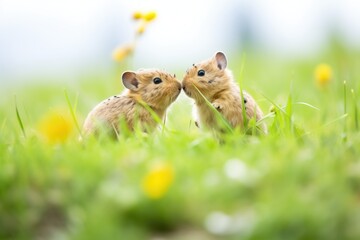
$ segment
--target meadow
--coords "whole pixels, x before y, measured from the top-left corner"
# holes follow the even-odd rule
[[[227,134],[220,139],[209,132],[197,128],[192,120],[191,101],[183,92],[169,110],[164,127],[149,135],[138,132],[120,136],[117,141],[103,137],[79,141],[79,130],[87,114],[96,103],[121,91],[120,75],[124,67],[114,66],[114,70],[106,74],[92,72],[72,83],[45,79],[39,83],[30,83],[2,91],[0,105],[0,239],[360,239],[360,139],[358,114],[360,86],[359,53],[334,45],[326,52],[310,59],[282,59],[259,54],[234,54],[229,56],[229,67],[242,87],[253,95],[267,116],[265,120],[270,132],[266,135],[253,136],[237,131]],[[176,74],[180,81],[187,66],[180,66]],[[314,73],[321,62],[326,62],[329,67]]]

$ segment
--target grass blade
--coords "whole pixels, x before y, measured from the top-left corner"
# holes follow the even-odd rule
[[[74,122],[77,129],[81,137],[83,137],[80,126],[79,125],[76,117],[74,108],[72,106],[67,92],[65,88],[64,90],[64,93],[69,109]],[[75,105],[76,107],[76,104]]]
[[[139,100],[138,103],[148,111],[151,115],[154,120],[161,126],[162,126],[164,132],[165,129],[167,132],[167,129],[163,121],[162,120],[148,104],[141,100]]]
[[[288,117],[286,119],[286,124],[291,133],[293,133],[293,129],[292,116],[292,97],[291,92],[288,97],[288,98],[285,110],[287,114]]]
[[[15,97],[15,107],[17,120],[21,129],[23,135],[26,139],[26,134],[22,119],[21,118],[18,108],[16,99],[16,95]]]
[[[281,107],[274,102],[269,98],[263,94],[261,93],[260,93],[263,97],[278,109],[285,115],[288,117],[286,111],[285,112],[284,107]]]
[[[242,88],[244,68],[245,68],[246,55],[244,53],[243,56],[240,67],[239,83],[240,95],[241,99],[242,113],[244,129],[247,129],[248,125],[248,120],[246,115],[246,111],[244,101],[244,96]]]
[[[351,90],[353,98],[354,106],[354,115],[355,127],[356,131],[359,131],[358,115],[357,101],[357,97],[355,92],[352,88]]]
[[[305,102],[294,102],[296,103],[292,103],[298,105],[303,105],[311,108],[315,110],[320,111],[320,109],[312,105]]]
[[[214,113],[217,119],[219,119],[224,126],[225,126],[227,131],[233,133],[233,129],[232,127],[219,111],[216,109],[215,108],[211,103],[201,92],[195,85],[193,85],[196,90],[197,90],[200,95],[204,100],[206,104],[211,108]]]
[[[3,123],[2,123],[0,132],[3,132],[6,125],[7,118],[6,117],[3,121]]]
[[[293,113],[293,81],[291,81],[290,86],[290,94],[289,94],[287,102],[285,111],[286,111],[288,118],[286,118],[286,124],[290,132],[290,133],[294,133],[294,127],[292,119]]]
[[[322,127],[325,128],[323,127],[327,127],[327,126],[332,124],[343,119],[346,119],[348,116],[348,114],[344,114],[339,117],[330,121],[330,122],[325,123]]]
[[[263,122],[267,119],[271,117],[274,117],[275,115],[275,113],[273,112],[272,112],[268,113],[268,114],[264,116],[260,119],[257,121],[257,125],[261,125],[262,123]]]
[[[347,88],[346,81],[343,82],[344,87],[343,90],[344,106],[344,115],[347,115]],[[346,142],[347,140],[347,125],[346,127],[347,123],[345,118],[344,123],[343,141]]]

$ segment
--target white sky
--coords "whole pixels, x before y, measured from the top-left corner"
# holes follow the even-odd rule
[[[239,28],[244,24],[241,17],[245,14],[250,22],[254,41],[260,49],[280,54],[305,55],[313,53],[320,49],[325,43],[330,24],[337,26],[345,40],[351,45],[360,47],[360,1],[354,0],[228,0],[221,1],[201,0],[66,0],[59,1],[51,0],[0,0],[0,75],[27,75],[41,72],[54,73],[70,71],[94,65],[105,66],[111,63],[111,52],[118,44],[131,40],[135,25],[131,18],[131,13],[136,10],[144,11],[153,10],[157,11],[158,17],[151,25],[140,41],[134,59],[134,68],[156,67],[168,69],[186,68],[192,63],[212,55],[215,51],[220,50],[231,53],[241,38]]]

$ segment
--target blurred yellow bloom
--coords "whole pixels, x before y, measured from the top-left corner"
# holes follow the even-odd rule
[[[136,31],[136,33],[140,35],[144,33],[145,30],[147,25],[146,22],[142,22],[139,26]]]
[[[39,129],[41,133],[46,139],[48,141],[51,143],[64,142],[70,135],[72,133],[73,127],[70,116],[67,114],[61,114],[58,112],[50,112],[43,117],[39,124]]]
[[[155,19],[157,15],[155,11],[151,11],[147,13],[143,16],[143,17],[145,21],[149,22]]]
[[[143,18],[143,14],[141,12],[137,11],[135,12],[134,12],[132,17],[133,17],[134,20],[138,20],[142,18]]]
[[[320,64],[316,67],[315,72],[315,79],[317,84],[322,87],[328,84],[332,77],[332,70],[330,66],[326,64]]]
[[[132,53],[134,49],[134,45],[132,44],[125,44],[125,45],[118,47],[114,50],[113,55],[113,59],[117,61],[122,61]]]
[[[135,37],[132,43],[126,44],[118,47],[114,50],[112,55],[114,60],[119,62],[124,60],[125,59],[131,54],[133,53],[138,37],[144,33],[148,24],[155,19],[157,15],[155,11],[150,11],[146,13],[143,13],[139,11],[135,11],[131,17],[135,20],[140,20],[135,32]]]
[[[174,175],[173,169],[168,165],[160,165],[150,171],[143,179],[142,186],[145,193],[148,197],[154,199],[158,199],[162,197],[167,191],[173,181]]]

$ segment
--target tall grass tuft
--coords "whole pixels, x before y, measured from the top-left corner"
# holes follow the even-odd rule
[[[272,125],[270,128],[270,132],[272,132],[276,133],[276,132],[281,135],[292,135],[296,137],[296,138],[300,138],[303,134],[303,132],[294,122],[293,117],[292,119],[293,111],[293,106],[298,104],[310,107],[310,108],[318,110],[319,109],[315,107],[310,104],[302,102],[293,102],[292,98],[292,94],[290,93],[288,97],[286,106],[282,107],[269,98],[263,94],[262,95],[264,98],[272,104],[274,108],[273,113],[271,113],[265,116],[264,119],[274,116],[274,120]]]

